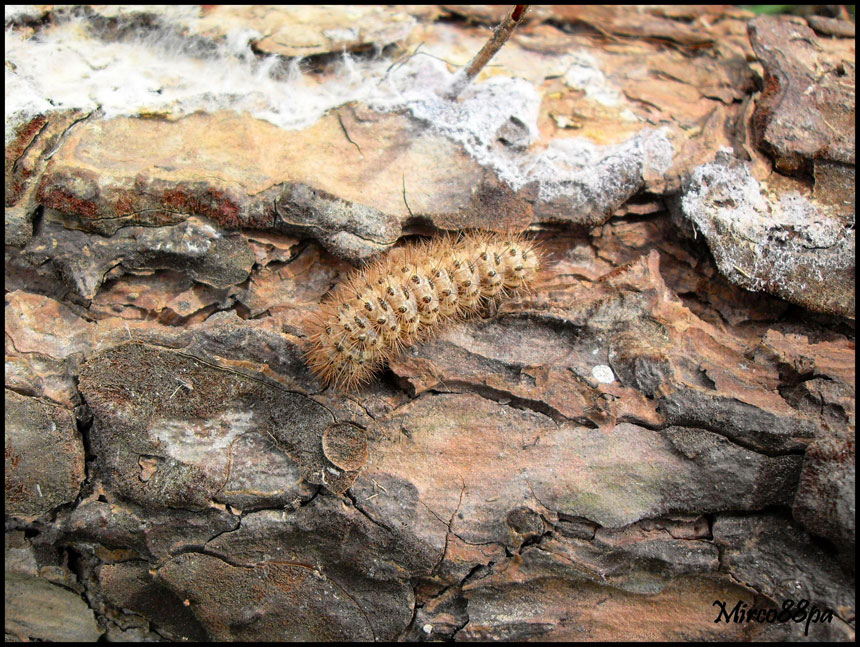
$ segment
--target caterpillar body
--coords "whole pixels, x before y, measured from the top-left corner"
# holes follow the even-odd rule
[[[458,236],[447,236],[427,242],[409,244],[351,273],[322,304],[320,313],[309,324],[308,342],[305,351],[307,363],[322,382],[339,390],[349,390],[369,380],[381,367],[405,348],[435,336],[450,322],[461,321],[478,315],[483,305],[530,290],[541,264],[540,250],[522,235],[503,235],[488,233],[468,233]]]

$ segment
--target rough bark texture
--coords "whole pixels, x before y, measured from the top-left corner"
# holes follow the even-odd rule
[[[510,9],[506,6],[278,8],[205,6],[172,8],[32,7],[6,12],[6,639],[110,640],[853,640],[855,626],[854,25],[839,20],[759,17],[733,7],[533,7],[507,44],[454,102],[444,92]],[[374,383],[346,395],[322,388],[303,363],[306,322],[326,292],[356,264],[416,236],[467,229],[532,231],[548,260],[534,291],[403,353]],[[805,601],[829,621],[743,622],[750,608],[778,611]],[[739,611],[726,623],[715,600]]]

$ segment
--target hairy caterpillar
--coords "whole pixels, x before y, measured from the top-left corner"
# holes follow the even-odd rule
[[[541,262],[539,248],[521,235],[502,235],[487,233],[468,233],[405,246],[363,268],[353,271],[322,305],[320,315],[310,322],[309,341],[305,351],[308,366],[326,384],[346,391],[366,381],[390,359],[404,348],[434,336],[449,322],[465,320],[476,315],[483,305],[529,289],[534,282]]]

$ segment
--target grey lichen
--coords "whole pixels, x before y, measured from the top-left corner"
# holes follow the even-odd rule
[[[749,290],[767,292],[815,311],[853,317],[854,307],[855,230],[845,226],[843,221],[830,215],[825,208],[796,192],[785,193],[778,199],[769,195],[767,188],[754,178],[748,165],[721,151],[714,162],[696,168],[682,195],[681,208],[685,215],[705,237],[720,271],[732,282]]]

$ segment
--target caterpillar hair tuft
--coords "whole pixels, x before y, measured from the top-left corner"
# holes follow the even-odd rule
[[[520,234],[511,235],[477,232],[441,237],[430,241],[408,244],[350,274],[322,304],[320,313],[311,320],[305,353],[308,365],[322,382],[339,390],[349,390],[368,381],[386,363],[403,349],[437,335],[448,323],[467,320],[477,315],[485,305],[530,291],[541,264],[541,252],[535,244]]]

